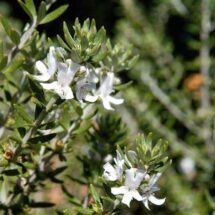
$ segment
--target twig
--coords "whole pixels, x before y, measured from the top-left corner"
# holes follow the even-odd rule
[[[210,106],[209,82],[210,76],[209,78],[210,62],[210,57],[209,38],[211,29],[211,25],[210,18],[211,14],[209,0],[202,0],[201,5],[201,16],[202,14],[201,23],[201,28],[200,37],[202,45],[201,46],[200,53],[200,57],[201,67],[200,65],[201,75],[202,75],[204,80],[204,84],[201,88],[201,108],[207,110]],[[211,134],[211,123],[210,123],[207,118],[203,126],[203,130],[207,135],[208,137],[205,142],[207,147],[208,155],[209,153],[210,156],[214,149],[213,148],[213,144]]]
[[[142,73],[141,78],[142,81],[150,88],[151,92],[166,108],[175,118],[179,121],[188,129],[202,139],[204,139],[206,138],[202,132],[200,127],[196,126],[193,121],[192,121],[172,102],[167,94],[161,89],[153,78],[146,72],[144,73]]]

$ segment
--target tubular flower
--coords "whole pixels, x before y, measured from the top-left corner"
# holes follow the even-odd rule
[[[122,104],[124,100],[122,99],[115,98],[110,94],[114,91],[113,90],[114,74],[112,72],[108,72],[106,77],[101,84],[101,85],[97,93],[98,96],[102,101],[104,108],[108,110],[115,110],[111,107],[111,103],[117,105]]]
[[[67,62],[65,63],[58,63],[58,68],[57,81],[55,81],[51,83],[41,83],[42,87],[47,90],[52,90],[56,92],[62,99],[70,99],[74,98],[73,92],[72,91],[70,85],[74,77],[75,73],[79,70],[80,66],[69,59],[65,61]]]
[[[117,150],[117,158],[114,158],[115,166],[113,166],[108,162],[103,166],[104,170],[104,175],[103,173],[104,178],[108,181],[115,181],[121,178],[121,177],[123,173],[123,169],[124,161],[121,156],[119,152]]]
[[[155,192],[159,190],[159,189],[156,185],[157,180],[158,180],[161,175],[162,174],[158,173],[157,174],[152,176],[148,184],[149,185],[142,189],[142,190],[144,194],[142,197],[143,199],[142,201],[145,207],[150,210],[148,203],[148,202],[152,202],[150,203],[157,205],[161,205],[165,202],[165,198],[161,199],[156,198],[154,194]]]
[[[96,101],[98,97],[90,94],[90,92],[94,89],[96,89],[95,77],[96,77],[91,70],[84,66],[81,66],[80,69],[82,71],[85,73],[83,78],[78,81],[76,87],[76,96],[79,101],[83,101],[84,100],[90,102],[94,102]]]
[[[135,200],[141,201],[143,200],[142,196],[140,194],[137,189],[138,189],[145,175],[145,173],[141,172],[137,169],[136,168],[133,168],[126,170],[125,181],[125,185],[120,187],[115,187],[111,188],[111,190],[112,194],[117,195],[123,194],[122,203],[123,203],[130,207],[130,203],[132,199],[137,199]]]
[[[43,82],[47,81],[53,76],[57,69],[57,62],[55,54],[55,49],[52,45],[49,49],[49,52],[47,56],[47,64],[41,61],[37,61],[35,66],[38,71],[39,71],[40,75],[34,75],[34,78],[38,80],[39,81]]]

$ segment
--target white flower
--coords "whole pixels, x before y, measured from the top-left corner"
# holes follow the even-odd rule
[[[111,162],[113,160],[113,156],[111,154],[107,154],[109,155],[106,155],[104,159],[103,158],[104,162]]]
[[[49,49],[49,52],[47,56],[47,65],[41,61],[37,61],[35,67],[36,65],[36,68],[39,72],[42,75],[34,75],[34,78],[38,80],[39,81],[43,81],[41,82],[47,81],[53,76],[57,69],[57,61],[55,55],[55,49],[52,45]]]
[[[126,170],[126,172],[125,185],[117,188],[111,188],[111,190],[112,194],[117,195],[121,194],[123,195],[122,202],[123,203],[130,207],[130,201],[133,199],[135,199],[139,201],[142,201],[143,199],[137,189],[140,185],[145,175],[145,173],[141,172],[135,168],[133,168]]]
[[[113,91],[114,74],[112,72],[108,72],[106,77],[101,84],[101,85],[97,93],[98,96],[102,101],[104,108],[108,110],[115,110],[111,107],[111,103],[117,105],[122,104],[124,100],[122,99],[114,98],[114,97],[110,95]]]
[[[147,187],[143,188],[142,190],[144,194],[142,197],[143,203],[144,204],[146,208],[150,210],[148,203],[149,202],[150,202],[156,205],[161,205],[165,202],[165,198],[161,199],[159,199],[154,196],[154,192],[158,191],[159,189],[156,185],[157,180],[158,180],[161,175],[161,173],[157,173],[157,174],[152,176],[149,182]]]
[[[114,158],[114,161],[116,165],[114,166],[112,165],[108,162],[103,166],[104,170],[104,175],[103,173],[104,178],[108,181],[115,181],[121,178],[121,177],[123,173],[123,169],[124,161],[121,156],[119,152],[117,150],[117,158]]]
[[[80,71],[83,71],[85,73],[84,77],[77,82],[76,89],[76,96],[79,101],[85,100],[86,101],[91,102],[95,102],[96,101],[98,97],[90,94],[89,92],[96,88],[96,84],[95,75],[92,70],[91,70],[84,66],[81,66]]]
[[[72,91],[70,85],[74,77],[75,73],[79,70],[80,66],[69,59],[65,61],[67,62],[65,63],[58,63],[58,68],[57,81],[55,81],[51,83],[40,83],[44,89],[49,90],[53,90],[63,99],[70,99],[74,98],[73,92]]]
[[[180,169],[188,178],[192,178],[192,177],[195,173],[195,161],[192,159],[188,157],[183,158],[180,162]]]

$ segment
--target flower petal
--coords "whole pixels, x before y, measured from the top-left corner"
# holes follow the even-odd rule
[[[44,82],[49,80],[51,76],[49,74],[45,65],[42,61],[37,61],[35,67],[36,65],[36,69],[39,71],[41,75],[34,75],[33,77],[39,81],[43,81],[41,82],[45,81]]]
[[[133,197],[129,191],[125,193],[122,200],[122,203],[126,204],[129,208],[130,207],[130,203]]]
[[[66,87],[62,87],[60,88],[56,91],[61,98],[62,99],[67,99],[65,100],[71,99],[75,98],[74,97],[73,93],[70,87],[68,86],[64,86]]]
[[[110,102],[116,105],[119,105],[123,103],[124,101],[124,99],[115,98],[111,96],[108,97],[108,98]]]
[[[115,169],[109,162],[107,163],[103,166],[103,167],[105,171],[104,170],[104,174],[103,174],[105,179],[109,181],[113,181],[117,180],[117,174]]]
[[[40,83],[43,88],[47,90],[56,90],[59,86],[57,82],[55,81],[51,83]]]
[[[54,55],[55,49],[52,45],[49,50],[49,52],[47,56],[48,69],[48,73],[50,76],[50,77],[56,72],[57,68],[57,64],[56,57]]]
[[[162,205],[165,201],[166,198],[160,199],[156,198],[154,195],[150,195],[148,199],[149,199],[150,202],[156,205]]]
[[[103,105],[106,110],[114,110],[111,106],[109,100],[106,100],[106,98],[101,98],[102,100]]]
[[[111,188],[111,193],[115,195],[124,194],[128,192],[128,189],[124,186],[120,186],[122,187],[115,187]]]
[[[147,197],[143,197],[143,201],[142,201],[145,207],[149,210],[150,210],[148,203],[148,198]]]
[[[134,199],[138,200],[136,201],[141,201],[144,199],[142,197],[137,190],[134,190],[130,191],[130,193]]]
[[[80,69],[80,65],[76,63],[72,62],[71,63],[71,68],[70,66],[71,71],[75,72],[75,73]]]
[[[131,169],[126,170],[126,174],[125,185],[131,189],[137,189],[140,185],[140,184],[142,181],[145,175],[145,173],[139,171],[135,168],[131,168]]]
[[[101,84],[99,91],[99,94],[101,94],[101,96],[105,97],[109,95],[114,90],[112,89],[113,87],[114,74],[112,72],[108,72],[106,77]]]
[[[49,73],[41,75],[35,75],[33,76],[37,81],[44,82],[49,80],[50,78],[51,77],[47,74]]]
[[[161,175],[161,173],[156,173],[158,174],[153,175],[150,180],[149,183],[149,187],[153,187],[156,183],[160,177]]]
[[[41,61],[37,61],[35,65],[36,69],[42,74],[48,73],[47,72],[47,68],[43,62]]]
[[[86,101],[91,102],[95,102],[98,98],[98,96],[86,95],[85,98]]]

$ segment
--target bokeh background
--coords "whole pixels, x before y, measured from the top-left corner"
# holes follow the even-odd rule
[[[133,44],[135,54],[140,56],[137,65],[130,71],[123,71],[119,75],[124,83],[133,79],[133,84],[123,90],[122,94],[125,99],[125,105],[119,108],[120,114],[129,127],[132,136],[140,132],[153,132],[155,138],[166,138],[169,142],[169,154],[172,160],[172,165],[163,176],[160,182],[161,189],[160,197],[166,196],[166,203],[161,207],[152,207],[152,211],[145,211],[140,207],[135,206],[129,214],[126,210],[123,214],[190,215],[198,215],[215,214],[215,123],[215,83],[214,79],[215,73],[214,60],[215,48],[215,0],[105,0],[60,0],[52,7],[54,8],[61,4],[69,4],[69,9],[57,20],[39,28],[39,32],[46,32],[49,37],[53,37],[57,34],[62,34],[62,23],[65,19],[70,27],[78,16],[81,22],[87,18],[95,18],[98,27],[104,26],[109,36],[115,41],[121,42],[126,46]],[[0,0],[0,13],[7,17],[21,30],[28,19],[15,0]],[[47,197],[59,204],[63,203],[62,193],[57,188],[51,190]],[[6,37],[0,25],[0,38]],[[40,0],[35,0],[36,4],[40,4]],[[82,190],[84,196],[85,187]]]

